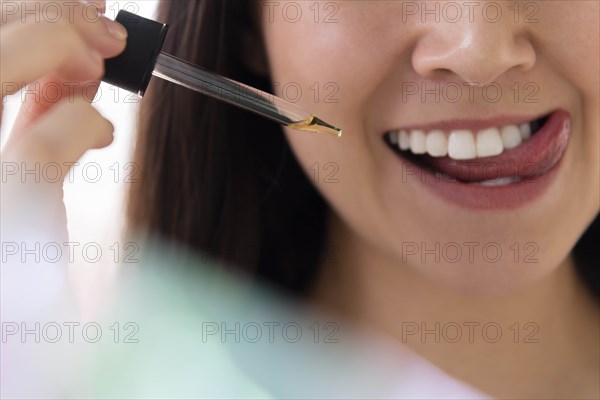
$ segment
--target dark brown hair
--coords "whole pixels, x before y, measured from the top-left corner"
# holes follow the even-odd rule
[[[140,182],[131,187],[128,212],[130,225],[138,229],[154,233],[257,275],[278,283],[293,292],[302,293],[310,289],[322,254],[328,209],[325,202],[298,165],[280,127],[248,113],[155,78],[143,101],[135,161],[141,169]],[[248,0],[170,0],[161,2],[157,20],[170,24],[170,31],[163,50],[186,60],[265,91],[272,90],[270,79],[253,73],[242,57],[244,40],[253,35],[260,37],[255,21],[256,3]],[[600,241],[598,217],[574,250],[583,279],[600,294],[600,275],[597,267]]]
[[[134,228],[157,233],[167,239],[181,243],[215,258],[276,282],[295,292],[303,292],[311,281],[321,254],[327,208],[322,198],[306,177],[293,156],[280,126],[246,112],[161,80],[154,79],[142,103],[139,137],[134,161],[140,169],[140,181],[131,188],[128,212],[130,223]],[[250,71],[242,58],[242,40],[257,32],[249,1],[233,1],[169,0],[160,3],[158,20],[169,23],[170,29],[163,51],[257,88],[271,92],[272,88],[269,80]]]

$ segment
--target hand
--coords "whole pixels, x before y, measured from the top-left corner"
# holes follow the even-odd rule
[[[27,85],[27,93],[14,126],[0,157],[2,165],[1,197],[2,242],[12,235],[28,241],[37,236],[51,236],[58,244],[68,241],[62,185],[69,168],[89,149],[103,148],[112,142],[113,125],[96,111],[90,104],[97,90],[98,81],[104,73],[104,59],[116,56],[124,50],[126,43],[126,31],[121,25],[99,14],[105,7],[104,0],[91,2],[65,1],[11,1],[1,0],[0,77],[2,100]],[[40,174],[33,172],[44,168],[53,179],[40,179]]]

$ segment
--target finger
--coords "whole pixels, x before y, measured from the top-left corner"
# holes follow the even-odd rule
[[[92,5],[96,7],[100,12],[104,14],[106,11],[106,0],[82,0],[83,3],[87,3]]]
[[[65,100],[58,104],[32,124],[30,126],[27,133],[11,143],[7,143],[5,153],[10,154],[10,158],[27,162],[48,163],[55,163],[63,167],[63,177],[68,171],[68,164],[76,162],[87,150],[105,147],[112,143],[114,126],[96,110],[84,99],[79,97],[72,100]]]
[[[89,48],[75,30],[72,25],[64,22],[54,23],[43,22],[37,23],[28,22],[24,24],[11,24],[3,27],[2,35],[0,39],[0,69],[2,85],[1,90],[2,97],[17,91],[23,86],[36,80],[43,76],[61,69],[69,62],[78,67],[82,76],[86,76],[87,80],[97,80],[103,75],[104,61],[98,51]]]
[[[69,100],[77,97],[81,97],[90,103],[94,100],[100,85],[100,81],[76,82],[66,81],[57,76],[47,76],[29,85],[21,97],[23,101],[12,129],[11,137],[18,132],[25,132],[27,127],[34,122],[59,102],[65,99]]]
[[[106,17],[97,9],[98,3],[94,1],[90,1],[75,7],[72,15],[69,15],[68,22],[74,23],[73,24],[88,44],[99,50],[102,55],[106,58],[111,58],[121,53],[125,49],[127,35],[127,31],[121,24]]]
[[[59,1],[38,0],[34,1],[2,1],[2,22],[9,25],[29,23],[49,23],[54,24],[60,21],[72,24],[81,35],[85,42],[99,51],[103,57],[110,58],[115,56],[124,50],[127,32],[122,25],[102,15],[105,5],[103,0],[80,1],[66,0]]]

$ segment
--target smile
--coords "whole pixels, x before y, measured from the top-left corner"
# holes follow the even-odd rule
[[[453,129],[449,133],[437,128],[427,131],[420,129],[402,130],[395,130],[388,133],[388,140],[390,144],[397,145],[400,151],[408,151],[416,155],[427,154],[432,157],[441,157],[448,156],[452,159],[459,160],[465,160],[495,156],[499,155],[505,150],[517,147],[527,140],[545,124],[547,117],[543,117],[520,125],[512,124],[499,127],[490,127],[476,131],[469,129]]]
[[[570,132],[570,115],[564,111],[556,111],[549,114],[529,119],[516,118],[511,121],[504,118],[496,121],[449,121],[427,126],[389,130],[383,136],[385,142],[394,153],[399,156],[406,169],[411,169],[413,173],[405,174],[418,176],[419,180],[447,199],[464,206],[479,208],[512,208],[522,205],[544,191],[550,182],[554,172],[566,149]]]

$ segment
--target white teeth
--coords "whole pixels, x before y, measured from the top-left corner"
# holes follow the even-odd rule
[[[389,135],[389,139],[391,144],[396,145],[398,144],[398,139],[399,131],[391,131]]]
[[[502,128],[501,132],[503,144],[504,149],[511,149],[516,147],[522,143],[522,139],[520,131],[520,128],[515,125],[509,125]]]
[[[531,136],[531,125],[528,123],[526,123],[519,126],[521,137],[523,141],[530,138]]]
[[[520,182],[521,179],[518,177],[502,177],[504,178],[500,178],[474,183],[474,184],[478,185],[491,187],[500,186],[504,186]]]
[[[476,158],[476,147],[473,133],[469,130],[455,130],[451,131],[448,143],[448,153],[451,158],[458,160],[466,160]]]
[[[498,155],[502,153],[504,149],[502,140],[498,129],[494,127],[495,128],[489,128],[479,131],[476,139],[477,157],[487,157],[494,156]]]
[[[430,156],[435,157],[445,157],[448,153],[448,140],[444,132],[440,130],[433,130],[427,134],[426,141],[426,146],[427,152]]]
[[[410,134],[410,148],[412,153],[417,154],[425,154],[427,150],[426,145],[426,136],[424,131],[420,130],[412,130]]]
[[[528,123],[519,125],[508,125],[501,127],[491,127],[480,130],[475,134],[471,130],[465,129],[450,130],[450,134],[438,129],[427,132],[421,129],[405,130],[398,130],[389,132],[389,142],[403,151],[410,151],[414,154],[422,155],[427,153],[430,157],[443,157],[448,156],[453,159],[460,160],[497,156],[506,150],[515,148],[531,137],[531,125]]]
[[[401,130],[399,134],[398,143],[400,149],[402,150],[406,150],[410,149],[410,140],[411,142],[410,136],[407,131],[403,130]]]

